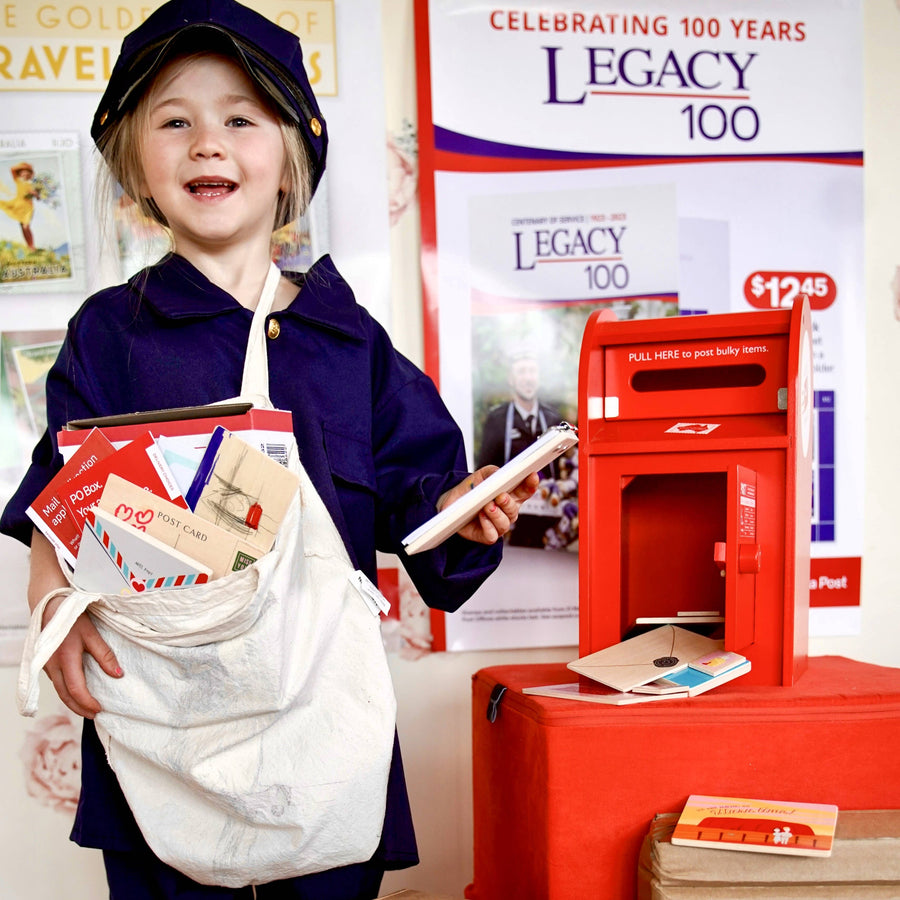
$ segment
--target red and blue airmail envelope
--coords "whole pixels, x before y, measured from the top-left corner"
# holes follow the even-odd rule
[[[142,592],[155,589],[186,587],[207,582],[212,573],[211,569],[140,530],[122,522],[103,510],[96,508],[87,511],[80,549],[72,578],[76,585],[83,590],[117,594]]]

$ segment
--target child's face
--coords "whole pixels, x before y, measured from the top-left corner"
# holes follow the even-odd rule
[[[176,251],[189,257],[192,251],[205,253],[255,242],[270,242],[279,191],[285,187],[285,150],[278,117],[271,111],[240,64],[225,57],[209,55],[173,61],[161,70],[146,98],[146,125],[141,146],[143,167],[142,195],[153,198],[173,232]]]

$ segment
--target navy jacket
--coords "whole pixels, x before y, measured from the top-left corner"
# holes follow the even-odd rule
[[[351,290],[326,255],[298,280],[302,290],[288,309],[270,315],[280,326],[267,341],[271,400],[276,407],[291,410],[302,463],[331,514],[355,564],[376,580],[376,550],[398,554],[427,604],[446,611],[456,610],[495,568],[501,556],[500,544],[488,548],[454,537],[432,551],[405,558],[399,541],[434,514],[437,497],[468,474],[462,438],[430,379],[394,349],[382,327],[355,301]],[[183,259],[174,254],[120,286],[103,290],[88,299],[71,320],[63,348],[47,379],[48,430],[35,448],[32,464],[0,520],[0,530],[30,544],[32,525],[24,511],[62,464],[54,434],[70,419],[214,402],[238,395],[252,314]],[[72,837],[83,845],[126,850],[140,839],[90,722],[85,723],[82,796]],[[417,858],[399,752],[395,749],[384,834],[379,854],[389,867],[415,863]]]

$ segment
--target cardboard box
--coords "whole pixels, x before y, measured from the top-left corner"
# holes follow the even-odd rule
[[[678,814],[661,814],[656,816],[644,840],[639,861],[638,900],[749,900],[754,897],[772,900],[803,898],[833,898],[843,900],[863,900],[900,897],[900,810],[840,810],[838,816],[834,848],[830,858],[814,858],[672,845],[670,839]]]

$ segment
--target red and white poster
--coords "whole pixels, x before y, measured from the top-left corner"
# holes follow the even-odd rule
[[[574,421],[581,328],[592,309],[608,307],[620,318],[746,311],[789,307],[800,293],[809,296],[813,312],[815,441],[811,592],[811,635],[852,634],[859,630],[864,415],[862,13],[858,0],[762,1],[724,8],[707,0],[628,4],[627,9],[600,11],[554,1],[488,5],[464,0],[416,0],[426,365],[464,431],[474,464],[511,452],[526,429],[559,417]],[[434,619],[436,646],[454,650],[577,644],[577,466],[569,463],[547,477],[526,521],[533,527],[507,547],[504,566],[458,614]]]

